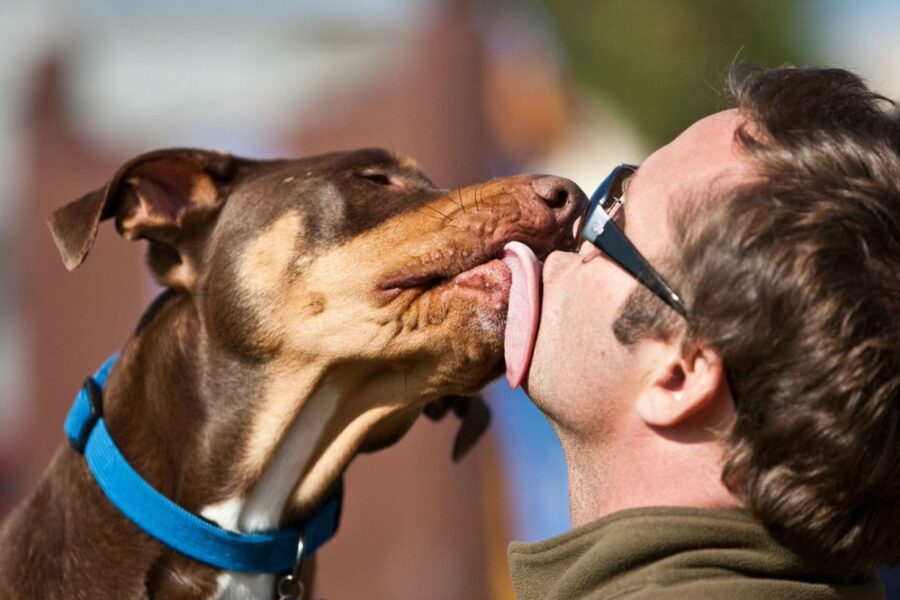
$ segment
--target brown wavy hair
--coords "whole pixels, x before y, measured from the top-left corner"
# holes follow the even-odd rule
[[[690,311],[687,339],[703,339],[721,352],[736,405],[737,421],[727,437],[723,481],[784,544],[857,571],[900,562],[900,117],[896,104],[870,91],[858,77],[841,69],[782,68],[770,70],[739,65],[729,73],[725,95],[750,123],[736,132],[736,139],[760,177],[712,202],[692,202],[687,210],[670,216],[678,243],[662,270],[687,301]],[[648,335],[669,337],[684,325],[675,314],[638,285],[613,329],[622,343],[631,344]]]

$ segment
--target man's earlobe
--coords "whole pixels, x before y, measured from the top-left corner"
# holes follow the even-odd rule
[[[684,354],[678,344],[666,343],[665,359],[661,362],[637,400],[636,409],[640,417],[646,424],[656,427],[673,427],[708,409],[720,395],[726,385],[721,357],[715,350],[702,344],[692,344]]]

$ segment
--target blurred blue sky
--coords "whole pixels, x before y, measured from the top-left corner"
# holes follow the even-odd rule
[[[900,96],[900,25],[900,2],[894,0],[820,0],[809,2],[807,10],[816,32],[817,47],[815,51],[821,58],[822,64],[848,69],[864,76],[873,88],[894,98]]]

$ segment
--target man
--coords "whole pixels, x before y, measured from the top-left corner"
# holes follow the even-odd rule
[[[846,71],[790,68],[766,71],[743,68],[730,74],[727,92],[734,108],[700,120],[638,167],[619,167],[595,195],[582,224],[585,241],[576,253],[555,252],[543,267],[543,304],[526,390],[557,431],[567,459],[573,531],[537,544],[512,543],[508,557],[518,599],[882,598],[873,568],[900,560],[900,121],[896,107]]]

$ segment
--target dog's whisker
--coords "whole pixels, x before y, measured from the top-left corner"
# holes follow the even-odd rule
[[[424,208],[430,209],[442,217],[446,220],[450,220],[451,218],[450,216],[440,211],[434,207],[430,205],[426,205]]]
[[[464,202],[461,189],[458,190],[458,191],[460,203],[460,207],[465,214],[465,209]]]
[[[446,198],[452,202],[455,208],[462,208],[462,205],[452,193],[448,193],[445,197]]]

